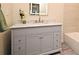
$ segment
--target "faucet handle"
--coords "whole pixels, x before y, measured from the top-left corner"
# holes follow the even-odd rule
[[[45,21],[41,20],[42,23]]]
[[[39,21],[35,20],[35,24],[36,23]]]

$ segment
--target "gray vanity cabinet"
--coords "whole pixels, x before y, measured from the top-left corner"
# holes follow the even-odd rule
[[[27,55],[31,55],[44,54],[48,54],[53,53],[59,51],[60,51],[61,45],[61,26],[57,26],[59,25],[55,26],[49,26],[35,27],[18,28],[12,29],[12,54],[17,55],[15,54],[21,55],[19,54],[23,55],[23,54]]]

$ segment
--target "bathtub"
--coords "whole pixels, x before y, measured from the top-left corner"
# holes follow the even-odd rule
[[[64,42],[70,46],[78,55],[79,53],[79,32],[74,32],[70,33],[65,33],[64,36]]]

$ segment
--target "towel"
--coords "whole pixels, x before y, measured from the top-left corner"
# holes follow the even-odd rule
[[[6,30],[7,30],[7,26],[5,18],[3,13],[1,9],[1,3],[0,5],[0,32],[2,32]]]

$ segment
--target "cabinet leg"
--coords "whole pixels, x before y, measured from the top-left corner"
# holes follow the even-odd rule
[[[60,53],[60,51],[57,52],[49,54],[50,55],[55,55]]]

